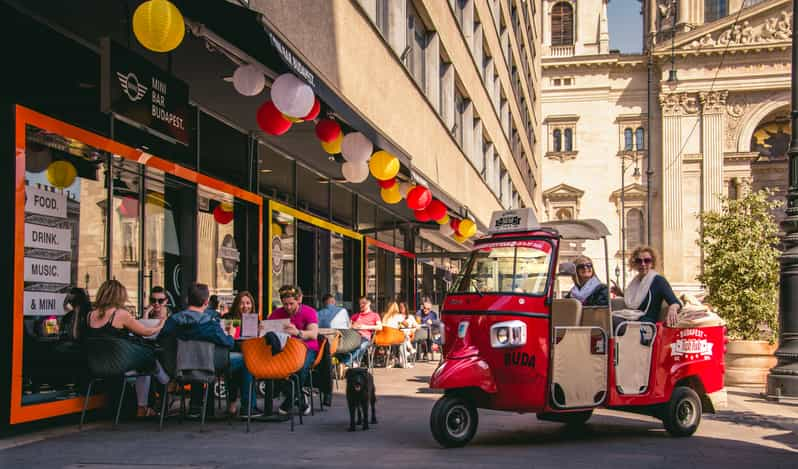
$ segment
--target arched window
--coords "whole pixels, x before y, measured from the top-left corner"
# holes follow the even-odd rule
[[[636,149],[639,150],[644,150],[645,148],[645,132],[643,128],[642,127],[638,127],[635,131],[635,141]]]
[[[640,245],[644,244],[644,217],[642,211],[636,208],[634,208],[627,211],[625,227],[626,233],[626,249],[629,250],[633,249]]]
[[[551,12],[551,46],[571,45],[574,43],[573,30],[573,8],[568,2],[560,2],[553,6]]]
[[[573,210],[570,208],[560,208],[556,210],[555,216],[556,220],[571,220],[574,218],[573,214]]]
[[[626,128],[624,131],[624,150],[627,151],[631,151],[634,149],[633,146],[633,132],[631,128]]]
[[[553,148],[554,152],[561,152],[562,150],[562,133],[560,129],[555,129],[553,132]]]
[[[564,151],[567,152],[572,152],[573,150],[573,133],[572,129],[568,128],[564,130]]]

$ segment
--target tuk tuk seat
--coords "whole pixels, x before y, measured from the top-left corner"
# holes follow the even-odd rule
[[[552,301],[551,311],[553,326],[556,327],[560,327],[579,326],[582,319],[582,305],[580,301],[572,298],[566,298],[562,299],[556,299]]]
[[[608,336],[611,335],[611,323],[612,325],[611,314],[609,308],[604,306],[585,306],[582,310],[581,326],[586,327],[600,327]]]

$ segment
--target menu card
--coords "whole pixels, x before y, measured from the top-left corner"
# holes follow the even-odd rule
[[[260,321],[259,336],[263,336],[269,332],[284,332],[284,326],[289,324],[289,319],[285,318],[286,319],[266,320]]]
[[[241,328],[240,337],[245,338],[254,337],[258,337],[258,323],[259,319],[257,314],[241,314]]]

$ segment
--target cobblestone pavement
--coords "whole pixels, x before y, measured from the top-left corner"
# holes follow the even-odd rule
[[[668,437],[657,420],[643,416],[603,410],[597,412],[583,431],[570,433],[557,423],[538,422],[534,416],[481,411],[478,435],[467,448],[445,451],[436,445],[429,432],[429,413],[437,396],[425,386],[434,365],[420,364],[414,369],[379,369],[375,372],[377,380],[379,423],[368,432],[346,433],[348,418],[342,394],[336,395],[333,408],[306,420],[294,433],[289,433],[287,423],[257,423],[250,434],[245,433],[243,421],[229,426],[223,422],[211,423],[207,432],[199,434],[196,422],[169,422],[163,433],[157,432],[157,422],[125,422],[114,432],[105,424],[95,425],[79,434],[72,426],[50,430],[46,438],[38,440],[32,434],[0,441],[0,467],[23,468],[145,469],[170,467],[191,468],[316,467],[489,467],[653,467],[797,467],[798,460],[798,412],[795,407],[766,403],[751,392],[733,389],[730,395],[730,410],[714,416],[706,416],[697,434],[687,440]]]

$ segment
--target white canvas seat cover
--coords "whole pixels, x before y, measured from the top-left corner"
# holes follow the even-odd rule
[[[616,386],[620,393],[626,395],[638,395],[647,392],[650,372],[652,350],[656,329],[651,323],[635,322],[626,322],[619,325],[616,329],[616,335],[615,340],[617,345],[616,368]],[[641,342],[641,329],[649,339],[646,345]],[[623,330],[626,325],[624,334],[619,337],[617,333]]]
[[[562,339],[554,345],[553,357],[552,396],[553,401],[558,407],[565,408],[591,407],[600,404],[606,394],[607,376],[607,366],[606,335],[600,328],[592,327],[561,327],[555,328],[555,334],[562,335]],[[560,402],[555,391],[558,385],[562,391],[565,402]],[[600,339],[591,338],[600,334]],[[600,340],[600,344],[595,341]]]

